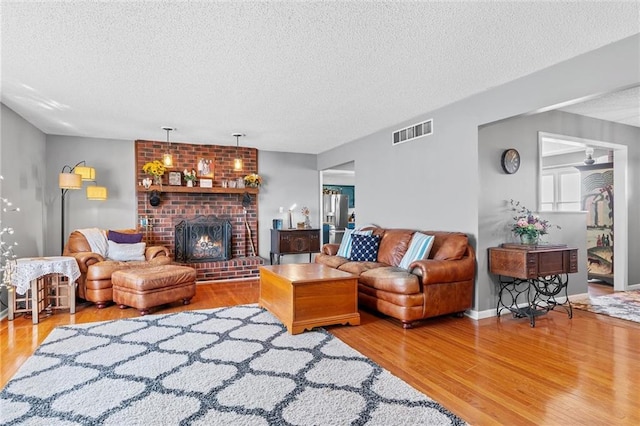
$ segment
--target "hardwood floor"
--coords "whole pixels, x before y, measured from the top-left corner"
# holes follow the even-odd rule
[[[538,317],[535,328],[531,328],[527,319],[514,319],[509,315],[477,321],[466,318],[443,317],[427,320],[412,330],[404,330],[397,321],[361,310],[361,326],[334,326],[326,328],[337,337],[474,425],[506,424],[511,425],[640,425],[640,402],[637,386],[640,381],[640,324],[574,309],[574,316],[571,320],[561,311]],[[20,317],[13,321],[4,320],[0,323],[1,387],[5,384],[55,326],[139,316],[134,309],[120,310],[115,305],[99,311],[93,304],[80,305],[74,317],[63,311],[42,319],[39,325],[32,325],[30,318]],[[254,282],[200,284],[191,305],[171,304],[151,313],[165,313],[191,309],[201,309],[258,302],[259,284]],[[606,288],[595,288],[596,292],[606,292]]]

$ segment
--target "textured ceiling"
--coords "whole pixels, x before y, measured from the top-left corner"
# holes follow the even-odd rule
[[[609,94],[587,101],[566,107],[561,108],[562,111],[583,115],[603,120],[612,121],[633,126],[640,127],[640,87],[635,87],[630,89],[624,90]]]
[[[121,139],[166,139],[162,126],[178,127],[170,140],[234,145],[233,131],[247,134],[239,143],[265,150],[318,153],[580,54],[640,32],[638,2],[327,2],[15,2],[1,1],[1,101],[46,133]]]

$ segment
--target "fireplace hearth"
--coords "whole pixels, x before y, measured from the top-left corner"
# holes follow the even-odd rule
[[[191,263],[221,261],[231,259],[232,226],[230,221],[213,216],[200,216],[193,219],[179,222],[175,227],[175,257],[177,262]]]

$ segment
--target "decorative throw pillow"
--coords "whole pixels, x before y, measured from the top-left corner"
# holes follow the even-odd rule
[[[108,240],[115,242],[115,243],[126,244],[140,243],[142,241],[143,235],[142,233],[122,233],[115,231],[109,230],[107,236]]]
[[[145,250],[146,246],[145,242],[120,244],[113,241],[109,240],[108,258],[112,260],[121,261],[145,261]]]
[[[356,234],[359,235],[372,235],[372,230],[364,231],[358,231],[350,229],[346,229],[343,236],[340,246],[337,253],[337,256],[348,258],[350,257],[351,247],[352,235]]]
[[[434,241],[434,237],[430,235],[426,235],[419,232],[415,232],[411,240],[411,242],[406,252],[398,266],[405,269],[409,269],[411,263],[415,261],[424,259],[428,257],[430,251]]]
[[[350,260],[355,261],[363,261],[374,262],[376,261],[381,237],[372,235],[364,235],[354,234],[352,237],[352,243],[351,247]]]

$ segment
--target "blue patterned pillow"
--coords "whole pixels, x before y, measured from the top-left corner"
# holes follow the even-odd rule
[[[354,234],[352,237],[350,260],[355,261],[363,261],[376,262],[380,240],[380,236]]]
[[[426,235],[415,231],[408,249],[398,266],[405,269],[409,269],[411,263],[415,261],[427,258],[433,244],[434,237],[430,235]]]
[[[358,231],[351,229],[346,229],[343,236],[340,246],[337,253],[337,256],[348,258],[350,257],[352,241],[352,235],[371,235],[373,231],[369,230],[365,231]]]

